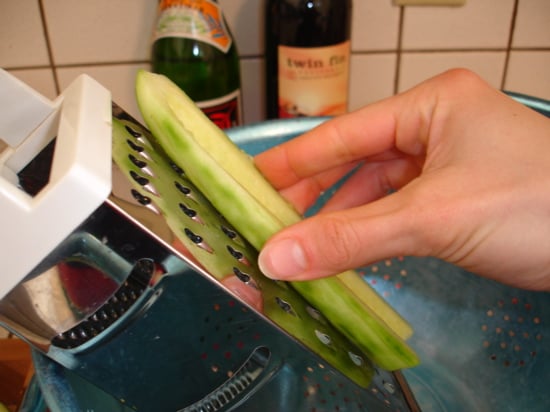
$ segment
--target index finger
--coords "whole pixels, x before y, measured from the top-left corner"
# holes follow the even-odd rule
[[[365,107],[359,110],[330,120],[298,137],[257,155],[254,160],[259,168],[275,187],[280,189],[292,186],[302,180],[345,165],[353,164],[363,159],[395,149],[409,155],[417,155],[423,151],[423,144],[419,139],[429,128],[430,115],[434,99],[429,98],[419,99],[404,93]]]

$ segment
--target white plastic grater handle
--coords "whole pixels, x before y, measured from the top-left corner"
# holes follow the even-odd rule
[[[0,68],[0,138],[8,145],[0,154],[0,258],[0,300],[104,202],[111,190],[111,96],[109,91],[87,75],[81,75],[53,102],[45,98]],[[45,147],[53,138],[57,139],[48,183],[35,197],[31,196],[18,187],[17,173]],[[4,111],[7,106],[14,110]]]

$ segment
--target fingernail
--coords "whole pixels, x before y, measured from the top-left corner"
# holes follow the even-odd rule
[[[291,239],[285,239],[270,244],[263,249],[259,256],[259,266],[264,275],[270,278],[282,280],[292,278],[301,274],[306,268],[306,261],[303,249],[299,243]]]

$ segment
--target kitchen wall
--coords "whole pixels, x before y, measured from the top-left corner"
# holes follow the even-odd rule
[[[468,0],[463,7],[394,6],[391,0],[355,0],[352,32],[351,109],[391,95],[446,69],[459,66],[473,69],[494,86],[550,99],[550,0]],[[0,67],[5,68],[50,98],[55,98],[79,73],[88,73],[109,88],[118,103],[134,114],[138,115],[133,96],[134,73],[139,68],[148,68],[150,38],[154,23],[156,0],[102,0],[86,1],[64,0],[0,0]],[[262,0],[219,0],[236,39],[241,57],[244,98],[245,123],[250,123],[263,120],[263,85]]]

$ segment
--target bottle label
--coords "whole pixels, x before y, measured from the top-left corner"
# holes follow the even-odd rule
[[[232,43],[232,39],[225,24],[220,6],[216,3],[210,0],[161,0],[159,4],[157,26],[154,35],[153,41],[165,37],[182,37],[202,41],[216,47],[220,50],[225,53],[230,49]]]
[[[311,48],[278,46],[278,75],[279,117],[284,118],[306,116],[334,116],[347,112],[350,58],[350,40],[336,45]]]
[[[210,119],[215,124],[222,129],[226,129],[232,127],[242,124],[241,97],[240,89],[233,92],[225,96],[211,100],[196,102],[196,104]]]

